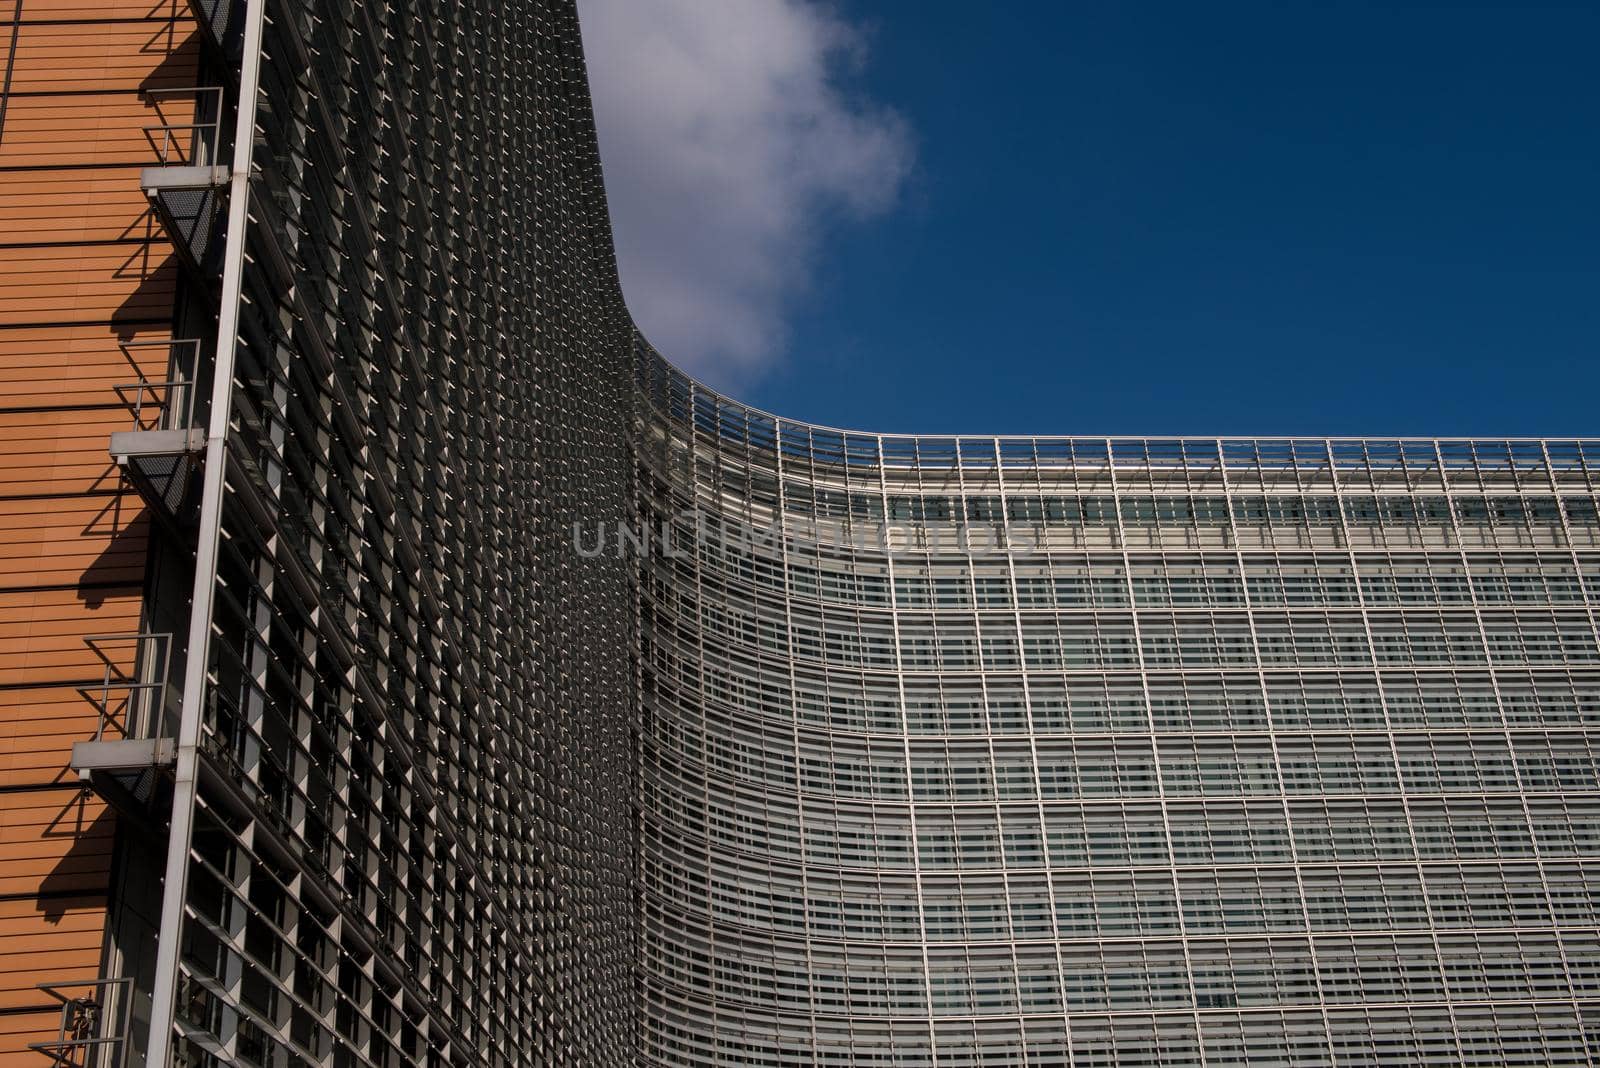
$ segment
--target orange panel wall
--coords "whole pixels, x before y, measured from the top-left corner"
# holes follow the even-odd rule
[[[139,190],[139,172],[155,155],[144,128],[159,121],[146,91],[193,85],[200,39],[188,5],[177,0],[5,1],[0,4],[0,59],[10,77],[0,135],[0,1063],[50,1063],[26,1047],[55,1036],[57,1009],[35,984],[96,978],[102,960],[115,821],[97,797],[83,790],[67,766],[71,744],[93,734],[97,709],[85,694],[100,677],[101,663],[84,643],[85,636],[139,631],[149,520],[107,455],[108,436],[132,423],[113,388],[137,377],[117,342],[168,336],[178,277],[177,262]]]

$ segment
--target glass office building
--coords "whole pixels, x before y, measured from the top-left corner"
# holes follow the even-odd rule
[[[685,377],[635,332],[620,296],[573,3],[32,1],[12,16],[0,160],[11,176],[0,345],[7,366],[0,604],[0,833],[0,1059],[41,1065],[888,1066],[1587,1064],[1600,1056],[1600,662],[1600,441],[1002,438],[879,435],[814,427],[756,412]],[[84,189],[83,218],[52,217],[52,189]]]
[[[877,435],[824,429],[755,412],[689,380],[640,345],[639,495],[657,528],[675,528],[641,568],[641,910],[647,1049],[651,1063],[710,1065],[1581,1064],[1600,1054],[1600,761],[1592,747],[1600,717],[1600,544],[1595,443],[1519,441],[992,438]]]

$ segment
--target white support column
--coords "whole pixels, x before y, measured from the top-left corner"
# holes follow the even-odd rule
[[[146,1064],[150,1068],[168,1068],[171,1060],[187,870],[192,838],[198,774],[198,753],[218,556],[226,458],[225,441],[230,419],[246,239],[249,187],[257,110],[265,0],[242,0],[246,9],[222,280],[212,398],[206,441],[195,570],[176,754],[176,769],[164,880]]]

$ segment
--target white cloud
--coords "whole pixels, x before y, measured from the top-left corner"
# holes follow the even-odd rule
[[[865,56],[861,32],[811,0],[578,0],[622,283],[630,309],[644,334],[679,366],[723,384],[735,384],[780,357],[785,343],[786,316],[813,275],[819,239],[831,218],[864,219],[891,207],[912,162],[911,138],[900,116],[842,85],[841,77]]]

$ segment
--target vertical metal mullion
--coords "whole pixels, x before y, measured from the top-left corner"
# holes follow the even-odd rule
[[[1197,1052],[1201,1066],[1208,1063],[1187,922],[1185,918],[1167,798],[1150,690],[1149,669],[1145,659],[1141,625],[1121,508],[1121,491],[1116,472],[1117,462],[1114,440],[1107,438],[1105,442],[1108,475],[1110,479],[1116,537],[1116,550],[1121,558],[1124,588],[1146,720],[1146,729],[1167,856],[1167,874],[1172,891],[1178,927],[1178,939],[1189,982],[1190,1014],[1195,1030]],[[1127,801],[1119,791],[1120,808],[1125,818]],[[1097,633],[1102,616],[1097,608],[1093,615]],[[1141,943],[1149,943],[1149,935],[1141,930],[1139,936]],[[1130,870],[1130,881],[1137,888],[1137,876]]]
[[[995,755],[994,732],[989,721],[988,669],[982,658],[983,619],[976,586],[976,555],[972,547],[971,531],[968,525],[967,491],[963,448],[958,437],[955,449],[955,467],[957,483],[957,514],[953,517],[958,540],[954,552],[965,554],[971,614],[978,643],[978,682],[984,705],[984,738],[988,749],[990,782],[999,856],[1000,884],[1006,911],[1006,924],[1016,1004],[1014,1010],[1019,1020],[1018,1035],[1022,1035],[1020,985],[1017,961],[1017,937],[1012,923],[1014,912],[1012,904],[1008,862],[1004,842],[1004,820],[996,774],[998,767]],[[1018,672],[1025,679],[1026,667],[1018,622]],[[999,493],[998,441],[990,438],[991,451],[996,457],[996,492]],[[946,730],[946,753],[950,752],[952,735]],[[985,544],[990,550],[997,548],[986,537]],[[963,908],[966,903],[965,886],[963,882]],[[1019,614],[1013,609],[1013,620],[1019,620]]]
[[[1350,534],[1350,525],[1336,458],[1330,441],[1327,446],[1335,497],[1339,513],[1340,529],[1356,592],[1357,602],[1385,726],[1385,732],[1394,766],[1400,807],[1404,817],[1428,928],[1429,937],[1434,949],[1445,1011],[1451,1020],[1452,1040],[1458,1056],[1465,1063],[1465,1052],[1461,1044],[1459,1026],[1449,991],[1449,983],[1417,836],[1411,811],[1410,799],[1402,769],[1390,711],[1390,703],[1370,620],[1370,611],[1361,582],[1361,572]],[[1363,455],[1368,461],[1366,465],[1368,488],[1376,494],[1369,458],[1363,446]],[[1392,561],[1392,555],[1385,546],[1384,558]],[[1441,482],[1443,477],[1441,457]]]
[[[794,653],[790,537],[787,518],[782,420],[773,419],[773,449],[778,492],[779,553],[784,586],[783,611],[787,652],[785,657],[789,682],[796,830],[800,861],[798,866],[803,913],[801,918],[808,978],[807,998],[811,1032],[811,1046],[814,1051],[818,1042],[811,922],[805,809],[806,801],[801,786],[801,743],[799,723],[798,682]],[[748,417],[746,412],[746,473],[750,471]],[[761,610],[759,584],[755,584],[753,609],[759,614]],[[815,470],[815,457],[808,440],[808,454],[811,464],[808,481]],[[819,615],[824,611],[819,577]],[[775,876],[775,869],[769,859],[768,870],[769,880]],[[849,984],[849,959],[846,953],[845,978]],[[840,885],[842,903],[844,881],[841,868]],[[826,681],[826,652],[824,647],[824,677]],[[835,823],[837,827],[837,804],[835,804]]]
[[[1542,439],[1539,443],[1549,485],[1555,501],[1555,507],[1573,567],[1580,603],[1589,621],[1591,632],[1600,635],[1600,620],[1597,616],[1584,584],[1582,562],[1572,531],[1572,526],[1562,499],[1547,441]],[[1538,870],[1550,912],[1552,935],[1558,948],[1566,973],[1575,1016],[1582,1020],[1582,1004],[1577,987],[1572,980],[1572,972],[1560,934],[1561,928],[1544,861],[1543,852],[1535,837],[1533,843]],[[1542,697],[1538,697],[1541,727],[1547,723],[1544,713]],[[1591,737],[1589,729],[1581,726],[1578,730],[1587,745]],[[1569,684],[1572,676],[1571,664],[1563,659]],[[1515,767],[1515,754],[1513,750],[1512,759]],[[1554,612],[1554,600],[1549,600]],[[1534,679],[1530,670],[1530,682]],[[1537,698],[1538,694],[1536,685],[1534,689]]]
[[[701,815],[709,829],[711,758],[706,712],[707,702],[706,614],[705,609],[703,545],[696,545],[693,558],[695,619],[694,638],[696,647],[695,686],[698,699],[698,727],[702,755],[698,801]],[[692,508],[701,508],[698,459],[702,448],[697,408],[701,393],[717,398],[691,380],[687,398],[687,485]],[[712,871],[714,862],[709,832],[702,877],[706,904],[706,941],[710,968],[715,969],[715,955],[720,947],[712,910]],[[720,502],[721,451],[719,446],[710,457],[715,463],[711,495]],[[714,1030],[720,1010],[714,977],[707,995]],[[647,561],[653,550],[650,532],[647,526],[639,532],[641,547]],[[667,515],[658,519],[664,529],[672,523],[673,516]],[[736,819],[740,800],[735,793],[731,799]],[[748,514],[753,505],[747,492],[745,508]]]
[[[1546,904],[1552,918],[1551,939],[1560,960],[1570,1000],[1576,1014],[1581,1012],[1577,990],[1564,944],[1556,927],[1554,901],[1550,891],[1543,849],[1539,842],[1528,796],[1528,792],[1519,767],[1515,739],[1505,712],[1505,703],[1499,684],[1499,674],[1489,645],[1476,590],[1471,580],[1471,565],[1461,538],[1457,518],[1452,507],[1450,521],[1462,567],[1467,580],[1472,612],[1484,656],[1484,669],[1488,679],[1501,723],[1501,734],[1505,741],[1510,769],[1515,780],[1518,799],[1528,831],[1531,858],[1538,873]],[[1512,599],[1509,610],[1521,637],[1521,617]],[[1495,864],[1503,883],[1505,858],[1500,856],[1497,848]],[[1514,466],[1512,468],[1514,488],[1520,502],[1524,499],[1520,482],[1516,480]],[[1523,952],[1522,934],[1520,930],[1513,932],[1519,955]],[[1504,552],[1496,542],[1493,551],[1504,567]],[[1549,733],[1541,715],[1540,732],[1548,745]],[[1531,536],[1531,527],[1524,504],[1524,526]],[[1490,991],[1491,1003],[1503,1000]],[[1512,466],[1512,457],[1507,444],[1507,464]],[[1556,620],[1553,603],[1550,608],[1552,621]],[[1486,799],[1486,791],[1480,789],[1478,797]],[[1531,664],[1524,660],[1525,667],[1531,669]],[[1491,531],[1495,527],[1490,515]],[[1452,671],[1453,680],[1460,677]],[[1442,472],[1442,453],[1439,457]],[[1467,737],[1469,749],[1471,734]]]
[[[1574,569],[1580,603],[1589,620],[1591,632],[1600,635],[1600,619],[1584,581],[1583,561],[1572,533],[1572,526],[1562,499],[1547,441],[1541,440],[1540,445],[1551,490],[1555,498],[1557,511]],[[1543,859],[1543,851],[1534,839],[1537,866],[1551,913],[1551,926],[1562,955],[1564,965],[1568,965],[1564,947],[1559,935],[1560,926]],[[1572,984],[1570,966],[1568,966],[1568,980],[1575,1013],[1581,1018],[1581,1003],[1576,985]],[[1575,691],[1577,686],[1572,683],[1572,664],[1563,660],[1568,685]],[[1579,732],[1588,744],[1591,734],[1591,729],[1580,725]],[[1540,722],[1545,723],[1543,703],[1540,699]]]
[[[1306,946],[1317,994],[1317,1009],[1323,1023],[1325,1042],[1330,1058],[1337,1063],[1324,983],[1315,935],[1310,919],[1302,865],[1294,832],[1294,826],[1274,717],[1274,711],[1255,619],[1255,607],[1250,593],[1243,550],[1236,529],[1232,541],[1244,605],[1244,615],[1254,661],[1256,680],[1261,696],[1268,744],[1271,754],[1294,880],[1299,898]],[[1232,485],[1228,477],[1225,444],[1218,438],[1219,476],[1231,526],[1235,523]],[[1264,550],[1279,568],[1280,581],[1282,554],[1273,543],[1273,517],[1269,507],[1263,521],[1269,547]],[[1261,470],[1260,448],[1252,443],[1258,474]],[[1293,619],[1287,599],[1282,607],[1286,620]],[[1295,673],[1303,686],[1304,675],[1298,666]],[[1265,482],[1262,478],[1262,499],[1267,500]],[[1330,619],[1325,603],[1321,612],[1324,619]],[[1289,628],[1290,642],[1295,641],[1292,624]],[[1296,471],[1296,490],[1301,489]]]
[[[925,905],[923,891],[923,870],[917,826],[917,805],[914,799],[909,721],[906,703],[901,643],[900,610],[895,589],[894,549],[887,485],[887,475],[882,435],[875,435],[880,501],[884,517],[884,545],[890,597],[891,624],[894,638],[895,678],[900,703],[901,737],[905,774],[906,806],[911,845],[914,882],[916,891],[927,1014],[930,1064],[936,1068],[938,1059]],[[958,830],[959,826],[952,806],[952,827]],[[878,809],[875,805],[873,809],[875,820]]]
[[[243,0],[246,8],[223,265],[212,400],[205,449],[195,571],[187,640],[187,658],[176,746],[176,763],[146,1055],[149,1068],[166,1068],[171,1063],[188,870],[199,781],[199,748],[207,686],[213,600],[218,579],[218,560],[227,457],[226,440],[232,413],[234,367],[238,345],[250,190],[266,0]]]
[[[1000,496],[1002,545],[1010,588],[1010,606],[1021,659],[1019,674],[1025,708],[1028,750],[1032,764],[1032,775],[1044,878],[1053,933],[1051,940],[1057,964],[1058,993],[1064,1030],[1065,1055],[1070,1062],[1072,1032],[1064,985],[1060,982],[1065,976],[1065,959],[1056,914],[1055,872],[1049,858],[1044,801],[1039,770],[1038,735],[1030,683],[1023,650],[1022,609],[1016,579],[1015,549],[1010,534],[1003,459],[997,438],[994,442],[997,492]],[[1020,970],[1018,976],[1019,1017],[1023,1019],[1023,1059],[1027,1063],[1026,1015],[1021,1008]],[[1003,865],[1010,869],[1004,860],[1004,818],[1000,822]],[[1013,930],[1013,964],[1017,959],[1015,932]],[[1035,478],[1039,477],[1036,446],[1034,452]],[[1043,480],[1039,478],[1041,498],[1043,493]],[[1001,810],[997,788],[997,811]],[[1052,610],[1052,617],[1057,615],[1058,607]],[[1040,523],[1046,522],[1041,511]]]

